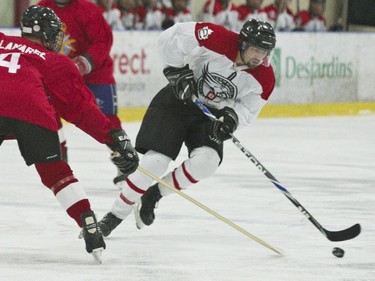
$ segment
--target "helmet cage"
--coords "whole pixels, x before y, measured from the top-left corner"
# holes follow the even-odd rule
[[[56,15],[50,8],[42,7],[36,5],[32,5],[25,11],[21,18],[21,30],[22,36],[27,36],[34,37],[40,39],[44,47],[45,47],[49,50],[56,52],[60,50],[63,39],[62,25],[60,19]]]

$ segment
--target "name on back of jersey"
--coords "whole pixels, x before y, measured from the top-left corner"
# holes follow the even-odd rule
[[[0,50],[17,50],[23,53],[28,54],[33,54],[37,55],[44,60],[45,60],[45,53],[43,52],[38,51],[40,50],[35,49],[23,44],[13,43],[15,42],[4,43],[4,40],[0,40]],[[3,45],[6,44],[5,46]]]

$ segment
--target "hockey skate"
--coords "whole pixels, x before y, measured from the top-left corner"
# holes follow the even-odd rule
[[[102,220],[98,222],[101,231],[104,237],[105,237],[109,236],[112,231],[122,222],[122,219],[119,218],[110,212],[104,216]]]
[[[160,191],[157,183],[149,188],[135,204],[134,209],[134,211],[136,223],[137,228],[140,229],[144,227],[146,225],[148,226],[152,224],[155,218],[154,209],[158,206],[156,206],[158,202],[162,197],[160,193]]]
[[[104,241],[103,236],[97,222],[95,215],[93,211],[89,211],[81,214],[81,219],[83,227],[82,228],[82,235],[85,241],[86,245],[86,251],[92,254],[94,258],[98,263],[102,263],[101,256],[103,250],[107,247]]]

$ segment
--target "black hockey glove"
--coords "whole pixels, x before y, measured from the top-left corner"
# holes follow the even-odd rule
[[[164,68],[163,72],[169,83],[172,87],[175,95],[178,99],[185,101],[190,99],[196,92],[197,87],[194,78],[193,70],[189,69],[189,65],[188,64],[181,68],[171,67]]]
[[[139,159],[137,154],[124,130],[120,129],[114,129],[109,132],[113,142],[107,145],[113,152],[111,156],[111,160],[119,169],[126,177],[134,172],[137,168],[139,164]]]
[[[217,116],[218,120],[213,122],[211,128],[212,133],[213,137],[214,137],[220,141],[224,141],[230,139],[231,137],[230,133],[231,134],[235,131],[238,125],[238,117],[234,110],[233,109],[228,107],[224,107],[223,109],[219,110]]]

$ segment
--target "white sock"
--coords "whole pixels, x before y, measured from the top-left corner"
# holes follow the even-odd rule
[[[165,176],[163,180],[174,187],[178,189],[184,189],[190,185],[195,183],[214,174],[218,167],[220,162],[220,158],[217,152],[212,148],[205,146],[194,149],[191,153],[190,158],[185,161],[178,167],[173,171],[169,173]],[[174,192],[161,184],[158,185],[162,196],[168,195]]]
[[[132,174],[128,177],[123,186],[121,193],[114,203],[112,207],[111,212],[121,219],[125,219],[130,213],[132,209],[133,205],[143,194],[150,186],[153,182],[153,179],[137,170]],[[153,151],[148,151],[142,158],[140,162],[140,166],[154,175],[159,177],[163,175],[166,171],[169,165],[171,158],[160,153]]]

